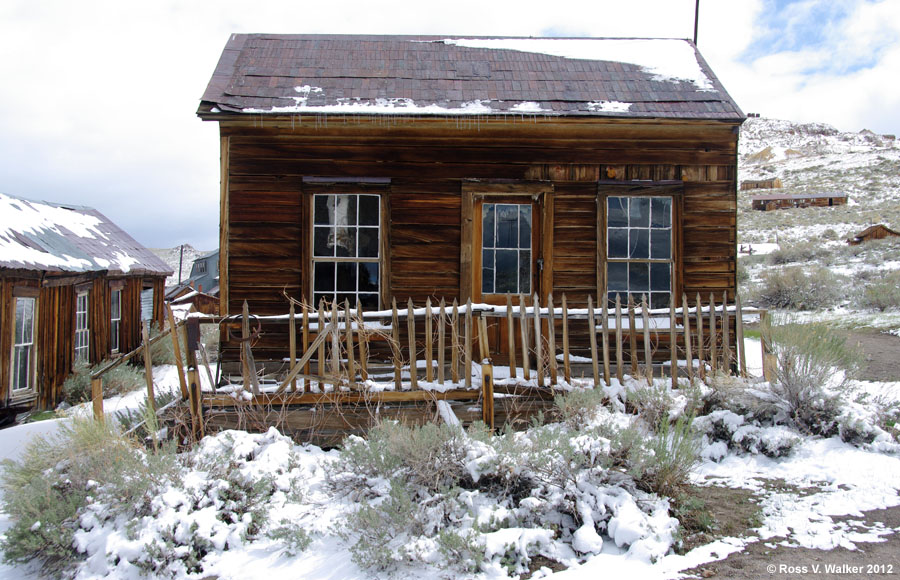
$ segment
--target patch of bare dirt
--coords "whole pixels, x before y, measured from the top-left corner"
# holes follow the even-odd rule
[[[891,382],[900,381],[900,337],[893,335],[873,330],[839,330],[839,332],[846,336],[848,346],[857,347],[862,353],[864,359],[860,372],[854,377],[861,380],[885,382]]]

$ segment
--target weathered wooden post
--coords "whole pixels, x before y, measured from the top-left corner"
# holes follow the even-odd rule
[[[302,338],[303,352],[305,353],[308,351],[310,342],[309,329],[309,309],[304,303],[303,307],[302,324]],[[309,390],[309,381],[308,377],[310,373],[310,364],[308,361],[304,368],[303,373],[308,376],[304,380],[305,390]]]
[[[192,435],[197,439],[204,437],[205,430],[202,411],[202,393],[197,366],[196,353],[200,340],[199,318],[188,318],[186,326],[186,339],[188,374],[188,386],[192,420]]]
[[[438,372],[437,379],[438,383],[443,384],[445,381],[445,339],[446,313],[446,306],[444,298],[442,297],[439,305],[440,311],[438,322]]]
[[[693,362],[692,345],[690,325],[690,318],[688,304],[686,295],[682,294],[682,315],[684,334],[685,349],[687,364],[686,368],[689,381],[693,384],[694,377],[693,370]]]
[[[716,310],[716,305],[714,295],[710,292],[709,328],[710,338],[710,361],[711,371],[715,374],[718,368],[718,361],[717,344],[718,340],[717,335]]]
[[[742,306],[740,296],[736,292],[735,301],[736,315],[735,319],[736,333],[736,350],[740,375],[742,377],[747,377],[746,358],[742,318],[743,318]]]
[[[602,303],[601,314],[602,318],[601,322],[602,330],[602,346],[604,381],[608,386],[611,382],[611,374],[610,363],[608,323],[609,319],[608,312],[608,296],[597,297]]]
[[[142,324],[142,342],[143,356],[147,389],[148,411],[156,415],[156,404],[155,400],[153,376],[152,361],[149,337],[149,322],[145,321]],[[155,442],[155,432],[153,435]]]
[[[723,295],[723,301],[722,306],[723,314],[722,318],[723,334],[723,371],[730,374],[731,364],[730,331],[729,314],[727,304],[727,291]]]
[[[677,343],[676,320],[675,314],[676,304],[674,295],[670,294],[669,313],[669,332],[671,371],[671,385],[673,389],[677,387],[678,364]]]
[[[771,336],[771,321],[768,311],[764,309],[760,311],[760,328],[763,371],[763,376],[767,382],[775,382],[777,377],[777,363],[776,356],[773,354],[770,342]]]
[[[359,300],[357,300],[356,307],[357,331],[359,355],[360,359],[360,375],[363,382],[368,381],[368,335],[365,323],[363,308]]]
[[[634,301],[633,295],[628,293],[628,310],[629,330],[630,352],[630,357],[631,373],[632,377],[637,377],[639,369],[638,358],[637,338],[636,319],[635,311],[636,305]]]
[[[394,375],[395,387],[397,391],[402,390],[402,353],[400,344],[399,325],[398,306],[397,308],[396,298],[392,298],[392,323],[391,346],[394,363]]]
[[[430,383],[434,381],[433,364],[433,339],[432,334],[433,330],[432,309],[430,297],[427,296],[425,310],[425,352],[426,374],[426,381]]]
[[[643,330],[644,356],[645,360],[645,371],[647,379],[649,385],[652,385],[653,381],[652,354],[650,343],[649,328],[649,308],[648,299],[646,294],[642,294],[641,302]]]
[[[451,381],[455,384],[460,383],[459,364],[459,353],[460,349],[459,334],[459,321],[458,302],[455,297],[452,306],[451,329]]]
[[[526,315],[526,309],[524,295],[519,295],[519,302],[520,310],[519,314],[521,341],[521,347],[523,362],[523,377],[525,381],[530,380],[530,362],[528,348],[528,331]]]
[[[92,378],[91,382],[92,396],[92,405],[94,418],[101,423],[105,422],[105,417],[103,407],[102,378],[98,377],[96,378]]]
[[[509,376],[514,379],[517,378],[517,371],[515,347],[514,319],[512,313],[512,302],[511,295],[507,295],[506,312],[507,334],[509,358]]]
[[[616,327],[615,331],[616,349],[616,363],[617,369],[616,376],[621,385],[624,381],[624,372],[623,343],[622,326],[621,303],[621,298],[619,293],[616,293],[615,310],[615,323]]]
[[[551,385],[556,385],[558,381],[558,365],[556,355],[555,328],[555,310],[552,292],[548,294],[548,335],[549,367],[550,371]]]
[[[472,304],[471,299],[467,299],[464,327],[464,360],[465,384],[466,388],[472,388],[472,381],[471,377],[472,373]]]
[[[489,360],[485,360],[481,365],[482,375],[482,404],[483,420],[492,432],[494,429],[494,401],[493,378],[493,366]]]
[[[542,335],[540,311],[540,304],[538,294],[534,293],[532,298],[533,302],[535,341],[536,367],[536,373],[537,385],[541,388],[544,384],[544,370],[542,344]]]
[[[317,351],[317,370],[319,378],[319,382],[318,386],[320,391],[324,390],[324,383],[322,379],[327,376],[326,363],[326,353],[325,338],[319,344]],[[326,326],[325,321],[325,303],[324,298],[321,298],[318,306],[317,336],[322,335]]]
[[[416,352],[415,329],[415,318],[413,301],[410,296],[407,305],[407,327],[408,333],[410,373],[411,389],[415,390],[418,389],[417,374],[417,361]]]
[[[290,301],[289,308],[289,350],[290,368],[293,368],[296,362],[296,329],[295,310],[294,303]],[[296,379],[292,379],[291,384],[291,392],[296,392],[297,384]]]
[[[562,324],[563,346],[564,378],[567,383],[571,382],[571,371],[569,347],[568,315],[567,304],[567,299],[565,293],[562,296]]]
[[[703,329],[704,324],[702,314],[702,305],[699,291],[696,295],[696,323],[698,339],[698,351],[699,373],[702,381],[706,379],[705,349]]]
[[[349,304],[349,300],[345,299],[344,307],[345,333],[345,346],[347,353],[348,384],[351,389],[357,387],[356,378],[356,371],[353,336],[353,321]]]
[[[588,331],[590,346],[592,365],[594,388],[598,388],[600,385],[597,346],[593,302],[592,298],[589,294],[588,299]]]
[[[169,323],[171,339],[173,344],[173,352],[179,377],[179,381],[182,397],[182,401],[188,399],[188,390],[180,344],[178,339],[177,328],[173,313],[169,305],[166,305],[167,317]]]

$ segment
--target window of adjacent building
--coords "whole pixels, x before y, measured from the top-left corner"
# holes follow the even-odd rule
[[[75,361],[89,361],[89,321],[88,317],[89,299],[89,292],[81,292],[76,294],[75,329],[74,343],[75,357]]]
[[[154,291],[152,287],[142,289],[140,296],[141,300],[141,321],[152,321],[153,317],[154,299]]]
[[[192,272],[192,275],[206,274],[207,270],[207,266],[205,261],[199,261],[194,263],[194,272]]]
[[[342,303],[347,299],[352,307],[359,301],[365,308],[379,308],[380,273],[379,269],[380,249],[380,196],[371,194],[316,194],[313,200],[313,298],[315,305],[322,299]]]
[[[31,297],[15,297],[15,318],[13,342],[11,385],[13,392],[32,388],[35,366],[35,351],[34,336],[36,299]]]
[[[668,306],[672,290],[673,246],[672,235],[673,211],[673,201],[671,197],[653,197],[609,196],[607,200],[607,247],[606,266],[608,299],[613,302],[617,293],[625,302],[630,294],[637,303],[643,295],[647,295],[650,305],[655,308]]]
[[[484,203],[482,207],[481,290],[483,294],[531,294],[532,266],[532,204],[496,203]]]
[[[113,353],[119,352],[120,344],[121,310],[121,289],[111,289],[110,308],[110,348]]]

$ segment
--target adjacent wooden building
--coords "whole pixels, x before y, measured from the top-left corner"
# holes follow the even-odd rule
[[[27,200],[0,193],[0,354],[0,413],[8,414],[35,407],[51,408],[59,402],[61,386],[78,359],[94,363],[131,350],[139,344],[142,318],[162,322],[164,280],[172,271],[167,265],[96,210],[85,207]],[[153,307],[142,310],[142,298]]]
[[[667,305],[672,295],[735,296],[737,148],[743,114],[690,41],[667,39],[558,39],[234,34],[230,37],[197,112],[201,119],[219,123],[221,152],[220,313],[238,313],[246,299],[253,314],[284,314],[288,307],[284,294],[313,305],[321,299],[357,302],[370,309],[426,298],[501,303],[511,294],[566,295],[570,304],[586,305],[588,296],[649,295],[652,305]],[[289,342],[283,331],[271,327],[253,347],[257,359],[282,359]]]
[[[779,194],[759,195],[751,197],[751,206],[753,210],[768,211],[783,209],[817,207],[829,207],[846,205],[848,201],[848,195],[840,193],[813,193],[809,194]]]
[[[870,226],[848,239],[847,241],[849,245],[859,245],[866,242],[874,240],[883,239],[890,237],[900,237],[900,233],[890,228],[883,224],[878,224]]]

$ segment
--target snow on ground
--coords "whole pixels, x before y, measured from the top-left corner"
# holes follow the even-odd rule
[[[825,439],[793,435],[800,441],[788,456],[775,459],[758,454],[729,451],[713,453],[695,469],[692,480],[701,485],[713,484],[754,490],[759,495],[763,514],[757,538],[725,538],[682,555],[671,553],[655,559],[619,543],[623,535],[640,529],[649,516],[637,511],[633,522],[621,506],[619,530],[576,536],[575,543],[594,555],[560,573],[545,569],[537,574],[562,580],[586,580],[608,575],[627,575],[632,578],[677,578],[678,571],[722,558],[756,540],[821,549],[839,546],[853,549],[859,541],[879,541],[892,530],[835,522],[835,516],[861,516],[861,511],[900,505],[900,456],[854,447],[835,438]],[[325,484],[325,466],[338,455],[309,445],[297,446],[271,429],[269,433],[254,435],[232,432],[205,439],[199,454],[225,461],[230,456],[244,474],[268,474],[284,492],[272,497],[272,515],[301,523],[313,540],[305,550],[293,555],[279,542],[265,537],[251,541],[241,539],[246,519],[227,526],[213,517],[214,511],[188,511],[184,492],[171,488],[154,501],[154,517],[142,520],[138,540],[129,539],[119,530],[85,516],[77,540],[91,555],[78,573],[79,580],[138,578],[139,570],[126,562],[126,556],[140,552],[144,543],[160,540],[166,529],[195,525],[193,534],[207,534],[216,547],[204,559],[204,573],[178,576],[185,578],[216,576],[222,580],[270,580],[296,578],[299,569],[306,579],[390,578],[416,578],[431,575],[454,577],[452,571],[436,571],[419,565],[403,567],[392,575],[362,569],[351,560],[348,541],[334,534],[351,505],[349,498],[336,498]],[[62,419],[22,425],[0,431],[2,456],[13,457],[34,434],[53,433]],[[221,485],[209,480],[209,472],[197,466],[185,476],[189,496],[214,510]],[[900,400],[900,383],[855,383],[855,387],[895,400]],[[158,391],[179,389],[175,367],[159,367],[154,371]],[[105,401],[107,412],[136,407],[145,397],[142,391]],[[757,339],[746,339],[749,372],[757,374],[761,371],[761,347]],[[34,577],[35,566],[0,566],[0,580]],[[498,549],[510,542],[523,541],[525,531],[533,535],[541,530],[506,530],[496,538]],[[493,564],[473,576],[485,579],[508,577],[505,569]],[[302,501],[291,500],[292,481],[303,481]],[[111,565],[107,553],[123,555],[120,565]],[[5,530],[10,522],[0,513],[0,528]],[[779,486],[766,485],[778,480]]]

